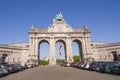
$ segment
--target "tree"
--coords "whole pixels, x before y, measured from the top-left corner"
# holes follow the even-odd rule
[[[75,56],[77,55],[73,56],[74,63],[75,62],[79,62],[80,56]]]

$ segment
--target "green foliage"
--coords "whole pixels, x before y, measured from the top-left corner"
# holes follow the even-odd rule
[[[62,62],[64,62],[64,59],[56,59],[56,61],[57,63]]]
[[[73,56],[74,63],[75,62],[79,62],[80,56],[75,56],[77,55]]]
[[[49,60],[45,61],[47,60],[41,60],[38,62],[42,65],[48,65],[49,64]]]

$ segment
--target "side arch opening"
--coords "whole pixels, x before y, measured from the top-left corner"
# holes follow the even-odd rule
[[[82,44],[80,40],[75,39],[75,40],[72,41],[72,51],[74,63],[75,62],[83,61],[83,57]]]
[[[49,53],[50,49],[50,46],[48,41],[46,40],[42,40],[39,42],[38,49],[38,56],[39,64],[42,65],[48,65],[49,63],[49,55],[50,51]]]

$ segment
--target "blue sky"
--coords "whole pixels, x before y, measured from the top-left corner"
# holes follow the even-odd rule
[[[94,41],[113,42],[120,42],[120,26],[120,0],[0,0],[0,44],[12,43],[21,42],[28,42],[28,32],[32,24],[33,24],[37,27],[42,28],[42,27],[47,28],[50,24],[51,23],[53,18],[55,17],[57,13],[62,12],[63,15],[66,21],[74,28],[80,28],[84,25],[87,24],[91,32],[91,40]]]
[[[120,42],[120,0],[0,0],[0,44],[14,43],[19,42],[28,42],[29,40],[28,35],[28,31],[29,31],[32,24],[39,28],[47,28],[50,24],[51,23],[53,18],[60,12],[62,12],[63,15],[65,20],[74,28],[80,28],[86,24],[89,28],[91,32],[91,41],[99,41],[112,43],[115,42]]]

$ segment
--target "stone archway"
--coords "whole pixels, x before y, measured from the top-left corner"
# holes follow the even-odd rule
[[[55,45],[57,45],[58,42],[58,46],[55,46],[57,48],[55,49],[60,48],[60,44],[62,44],[62,50],[64,47],[64,51],[61,51],[61,55],[59,49],[58,52],[61,57],[62,56],[64,55],[64,62],[67,62],[67,57],[66,46],[66,42],[64,40],[60,39],[58,39],[55,43]],[[57,52],[56,50],[56,54],[57,56]]]
[[[83,55],[82,46],[82,42],[81,41],[77,39],[73,39],[74,40],[71,42],[76,42],[78,46],[79,53],[80,59],[79,61],[83,61]]]
[[[46,40],[44,39],[40,41],[38,46],[38,59],[40,62],[38,62],[38,64],[41,64],[41,61],[45,61],[46,60],[47,61],[47,59],[49,60],[49,54],[48,53],[49,53],[49,42]],[[44,48],[40,48],[43,47],[43,46],[40,45],[47,43],[47,46],[44,45]],[[47,52],[48,52],[47,54],[48,54],[48,55],[45,54],[46,50],[48,50]],[[47,58],[45,59],[45,58]],[[48,47],[47,46],[48,46]],[[43,52],[44,52],[44,53]],[[44,57],[43,57],[44,56]]]
[[[56,64],[55,49],[55,45],[57,41],[62,40],[65,42],[66,53],[67,57],[66,55],[66,61],[68,62],[72,62],[72,41],[76,41],[78,44],[82,45],[81,52],[83,58],[87,58],[90,54],[91,56],[90,40],[90,32],[86,25],[82,28],[73,28],[69,25],[66,22],[63,17],[61,13],[59,13],[55,18],[48,28],[35,28],[35,27],[33,24],[29,32],[29,51],[30,51],[29,55],[32,55],[27,59],[38,59],[38,48],[39,42],[43,41],[41,40],[46,40],[49,44],[50,48],[49,59],[49,63],[50,65],[54,65]]]

